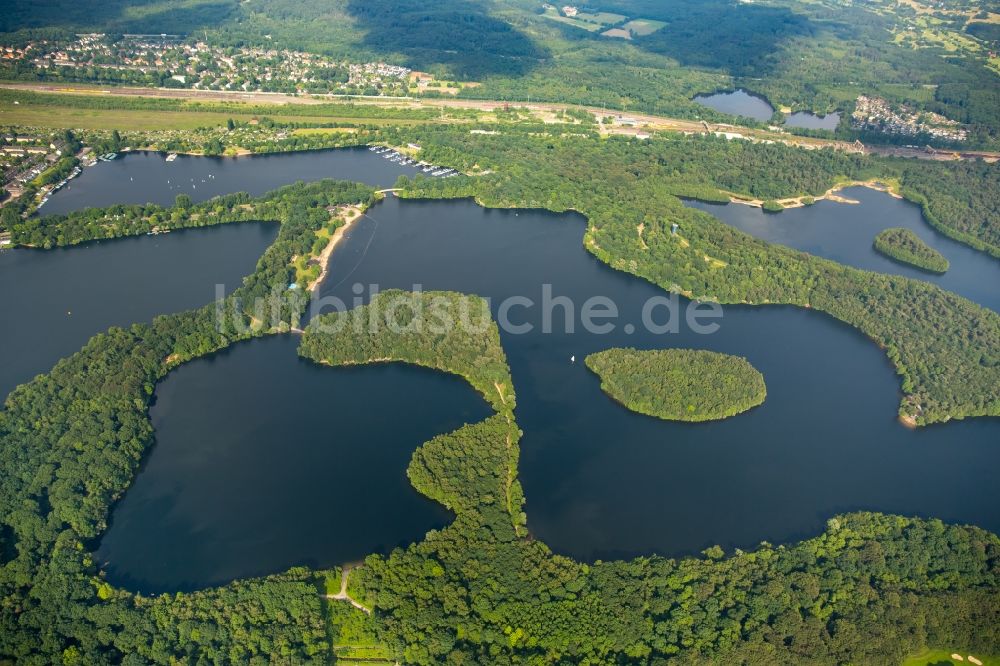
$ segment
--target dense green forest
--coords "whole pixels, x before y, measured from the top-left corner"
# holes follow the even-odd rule
[[[95,336],[80,352],[58,363],[52,371],[12,391],[0,416],[0,460],[4,481],[0,489],[0,565],[0,654],[26,664],[168,663],[175,659],[188,663],[328,662],[329,642],[317,575],[301,569],[258,580],[237,583],[215,590],[147,598],[117,589],[104,582],[89,550],[106,527],[110,507],[127,489],[154,437],[147,411],[155,383],[182,362],[222,349],[238,340],[296,325],[306,302],[287,290],[293,257],[309,250],[317,231],[329,218],[324,207],[373,199],[372,189],[358,184],[326,182],[293,185],[253,201],[253,218],[281,221],[278,237],[259,260],[255,271],[225,302]],[[280,320],[261,327],[260,312],[275,312]],[[219,311],[228,314],[220,327]]]
[[[320,205],[327,197],[332,197],[328,205],[343,203],[369,205],[375,200],[373,190],[367,186],[351,184],[333,184],[329,180],[306,185],[300,182],[256,198],[242,192],[220,196],[195,205],[185,193],[178,195],[172,208],[153,204],[115,205],[103,208],[86,208],[66,215],[34,216],[13,221],[10,226],[12,240],[17,244],[45,248],[73,245],[93,240],[137,235],[156,230],[160,231],[207,226],[240,221],[277,221],[286,219],[295,206],[296,220],[321,228],[331,217]],[[312,242],[289,255],[309,255],[312,251]]]
[[[377,294],[370,304],[347,312],[326,314],[309,323],[299,349],[300,356],[328,365],[353,365],[388,360],[401,361],[451,372],[464,377],[499,412],[511,412],[514,408],[512,384],[496,326],[491,320],[488,304],[481,298],[445,292],[410,292],[387,290]]]
[[[976,161],[955,163],[946,168],[913,160],[904,166],[902,181],[902,194],[907,198],[922,205],[925,219],[941,232],[971,246],[1000,258],[1000,212],[996,206],[1000,198],[1000,165]]]
[[[900,227],[892,227],[884,230],[877,235],[874,241],[875,249],[887,256],[898,261],[929,271],[937,273],[945,273],[949,267],[949,262],[945,257],[922,241],[915,233],[908,229]]]
[[[931,284],[898,276],[862,271],[752,238],[709,215],[683,205],[678,196],[718,200],[728,193],[767,200],[799,195],[819,195],[838,182],[878,179],[901,182],[903,194],[923,203],[928,220],[955,237],[994,251],[985,241],[1000,227],[995,203],[1000,182],[997,165],[968,166],[867,157],[828,150],[806,151],[781,145],[757,144],[711,137],[671,137],[642,142],[620,137],[607,139],[539,134],[534,126],[509,125],[498,135],[474,135],[463,129],[441,126],[374,130],[354,136],[357,142],[420,143],[424,160],[484,175],[468,178],[403,180],[404,196],[475,197],[486,205],[539,207],[557,211],[578,210],[590,218],[584,246],[609,265],[644,278],[670,291],[726,303],[784,303],[817,309],[853,326],[882,346],[902,377],[901,416],[920,424],[965,417],[1000,414],[1000,398],[993,389],[1000,383],[1000,316]],[[10,227],[15,242],[49,246],[142,231],[149,225],[144,207],[123,207],[112,212],[93,211],[15,221]],[[227,211],[227,204],[209,202],[193,224],[251,217],[250,210]],[[934,202],[938,193],[950,194],[967,198],[962,206]],[[180,205],[168,214],[182,226],[191,222]],[[965,336],[940,337],[941,330],[966,331]],[[984,216],[980,223],[970,224],[969,210]],[[166,212],[152,209],[160,220]]]
[[[5,10],[0,16],[0,32],[12,32],[20,30],[30,30],[49,38],[59,35],[56,30],[64,34],[86,30],[116,33],[185,34],[216,25],[234,17],[239,5],[238,0],[117,0],[82,2],[71,0],[57,0],[41,4],[22,0],[5,3]]]
[[[806,15],[793,11],[787,7],[753,3],[734,3],[727,0],[704,0],[700,2],[631,0],[609,2],[608,10],[667,22],[664,27],[648,35],[634,38],[638,48],[666,55],[684,65],[692,65],[725,71],[734,76],[761,76],[770,74],[777,64],[779,50],[786,41],[797,36],[814,36],[817,29]]]
[[[337,632],[364,633],[366,646],[374,636],[395,660],[410,664],[609,663],[692,663],[702,659],[719,663],[765,664],[796,661],[895,662],[924,645],[970,645],[987,652],[995,652],[996,632],[976,633],[994,622],[1000,607],[989,583],[967,585],[988,570],[996,581],[1000,541],[988,533],[901,518],[859,513],[830,519],[826,534],[790,548],[763,545],[756,552],[727,555],[716,545],[698,559],[641,558],[630,562],[578,563],[550,552],[543,543],[520,537],[523,518],[518,501],[497,501],[509,495],[519,433],[509,410],[514,400],[494,325],[484,334],[451,333],[444,335],[408,326],[417,318],[403,317],[404,330],[396,333],[384,327],[358,335],[349,322],[381,317],[385,305],[373,304],[356,312],[322,317],[307,328],[299,354],[331,365],[399,359],[462,374],[490,398],[499,414],[428,442],[415,452],[407,473],[416,488],[456,512],[455,522],[415,545],[366,559],[364,567],[350,572],[359,594],[370,601],[375,612],[368,618],[339,605],[332,614]],[[403,295],[425,305],[442,294]],[[461,297],[449,294],[445,311],[454,314]],[[943,575],[960,586],[926,572],[957,572]],[[498,403],[495,385],[508,394]]]
[[[279,235],[238,290],[221,303],[106,332],[6,398],[0,421],[0,660],[24,664],[329,663],[337,656],[368,656],[411,664],[895,663],[930,646],[1000,655],[1000,538],[979,528],[862,512],[829,517],[826,531],[798,543],[727,553],[715,545],[697,557],[582,563],[557,554],[530,535],[530,509],[517,478],[519,440],[513,384],[497,330],[477,297],[448,293],[385,292],[367,307],[313,321],[302,338],[301,356],[328,365],[400,361],[460,374],[490,402],[496,414],[429,441],[415,451],[406,473],[416,489],[454,512],[454,522],[413,545],[370,557],[350,575],[349,592],[372,613],[321,596],[344,572],[295,569],[199,592],[143,596],[108,584],[91,552],[154,441],[148,411],[156,383],[178,365],[247,339],[297,326],[307,304],[287,285],[296,279],[295,259],[314,253],[318,235],[332,223],[327,206],[374,203],[374,190],[363,185],[324,181],[289,186],[260,197],[236,193],[198,204],[179,196],[174,206],[115,206],[59,216],[22,218],[18,207],[3,208],[14,242],[46,248],[160,230],[253,220],[280,223]],[[732,194],[765,200],[822,193],[840,181],[891,181],[942,232],[1000,258],[1000,167],[976,162],[949,164],[896,160],[707,138],[598,139],[588,127],[494,124],[497,135],[470,135],[473,125],[379,128],[363,124],[376,111],[331,104],[321,112],[359,120],[358,134],[333,138],[294,136],[260,145],[264,149],[302,149],[337,143],[420,143],[423,158],[476,176],[400,181],[407,197],[474,197],[484,205],[578,210],[589,219],[585,248],[612,267],[692,297],[763,306],[780,303],[814,308],[853,326],[882,346],[902,377],[901,414],[921,425],[967,416],[1000,415],[1000,316],[922,281],[861,271],[754,239],[681,202],[679,196],[725,201]],[[721,2],[617,0],[599,8],[667,21],[650,36],[620,42],[545,19],[528,0],[449,0],[431,10],[404,3],[305,0],[210,0],[29,3],[15,0],[0,13],[0,31],[28,27],[189,33],[231,44],[272,44],[372,59],[389,56],[413,66],[483,79],[463,95],[581,102],[711,119],[721,117],[690,103],[692,94],[740,83],[796,108],[848,109],[856,93],[869,90],[971,123],[977,143],[995,143],[1000,103],[995,74],[979,66],[980,55],[942,57],[941,48],[904,48],[890,42],[893,17],[873,3],[745,3],[732,15]],[[196,105],[164,100],[94,98],[86,104],[155,110],[189,110]],[[387,119],[428,120],[428,112],[385,109]],[[437,326],[467,314],[476,326]],[[648,378],[641,363],[627,366],[636,380]],[[992,40],[988,27],[965,32]]]
[[[498,511],[520,536],[524,536],[523,493],[517,475],[519,429],[514,422],[515,399],[513,385],[497,327],[490,315],[488,303],[479,297],[445,292],[405,292],[391,290],[379,293],[370,304],[347,312],[320,316],[307,327],[298,354],[319,363],[336,366],[378,362],[401,361],[458,374],[467,380],[494,408],[496,415],[482,422],[439,437],[420,448],[406,471],[415,488],[463,516],[484,513],[494,520]],[[486,453],[480,448],[491,444],[496,450]],[[467,468],[475,470],[470,478]]]
[[[380,53],[403,52],[408,66],[418,69],[444,65],[453,76],[463,79],[476,79],[496,73],[516,76],[522,74],[546,55],[544,50],[510,24],[488,14],[489,4],[472,0],[453,0],[430,4],[416,0],[347,0],[347,10],[366,31],[363,44]]]
[[[107,584],[89,551],[106,526],[111,505],[129,486],[153,438],[147,410],[156,381],[179,364],[262,332],[285,329],[297,322],[305,304],[286,289],[293,257],[307,250],[328,218],[325,206],[363,201],[370,188],[327,182],[286,187],[265,197],[225,200],[235,219],[272,219],[281,222],[280,234],[242,286],[218,308],[235,314],[229,326],[217,328],[217,306],[156,318],[152,324],[109,330],[46,374],[12,392],[0,417],[0,553],[0,654],[25,664],[158,663],[329,663],[334,640],[378,641],[378,651],[404,663],[648,663],[708,661],[765,664],[788,661],[890,663],[927,646],[958,645],[986,655],[1000,650],[995,628],[1000,622],[1000,539],[977,528],[874,514],[850,514],[830,519],[826,533],[796,545],[727,554],[713,546],[700,558],[581,563],[551,553],[545,545],[525,535],[521,488],[516,478],[519,431],[514,420],[514,393],[495,325],[438,329],[439,317],[478,311],[478,299],[449,294],[402,295],[412,307],[393,309],[398,325],[354,330],[350,312],[314,321],[303,339],[302,355],[331,364],[400,359],[458,373],[483,392],[498,414],[431,441],[416,451],[407,473],[417,489],[453,510],[456,521],[408,548],[368,558],[362,568],[351,572],[349,590],[373,609],[371,616],[321,596],[331,572],[293,571],[200,592],[143,597]],[[266,329],[254,324],[259,301],[277,305],[282,318]],[[469,150],[441,142],[456,158]],[[622,178],[609,160],[606,178]],[[428,320],[416,314],[426,301]]]
[[[644,142],[621,138],[594,140],[581,137],[541,138],[507,132],[502,136],[472,136],[436,127],[407,129],[406,136],[421,142],[428,160],[472,171],[473,166],[495,172],[474,178],[422,179],[404,183],[404,196],[439,197],[475,197],[486,206],[540,207],[557,211],[578,210],[590,219],[584,247],[614,268],[643,277],[668,290],[725,303],[790,304],[817,309],[854,326],[882,346],[902,377],[901,417],[921,424],[971,416],[1000,414],[1000,398],[994,390],[1000,382],[1000,316],[926,282],[854,269],[804,253],[760,241],[728,226],[706,213],[688,208],[675,195],[717,199],[723,191],[761,199],[821,194],[839,180],[898,179],[907,184],[909,162],[705,138],[672,138]],[[943,176],[933,187],[948,188],[948,165],[934,164],[917,167],[940,169]],[[983,211],[991,210],[989,183],[982,183]],[[963,331],[965,335],[942,338],[940,330]],[[986,224],[994,229],[1000,222],[993,211]]]
[[[645,351],[615,348],[586,356],[586,366],[601,378],[601,389],[630,410],[663,419],[695,422],[722,419],[739,414],[763,403],[766,397],[765,378],[744,358],[704,350],[676,349]]]

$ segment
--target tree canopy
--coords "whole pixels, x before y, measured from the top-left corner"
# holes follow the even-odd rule
[[[600,377],[602,390],[630,410],[667,420],[698,421],[716,420],[736,415],[763,403],[766,396],[764,377],[744,358],[704,350],[676,349],[645,351],[615,348],[589,355],[585,358],[586,365]]]
[[[883,254],[893,259],[936,273],[945,273],[949,267],[949,262],[945,257],[922,241],[915,233],[908,229],[899,227],[893,227],[884,230],[877,235],[874,241],[874,247]]]

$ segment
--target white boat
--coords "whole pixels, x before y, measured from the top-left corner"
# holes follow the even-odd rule
[[[177,159],[178,155],[175,153],[169,153],[165,159],[165,161],[170,162],[171,162]]]

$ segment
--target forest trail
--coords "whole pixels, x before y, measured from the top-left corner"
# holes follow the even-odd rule
[[[331,595],[329,594],[322,595],[324,598],[334,600],[345,600],[355,607],[367,614],[371,614],[372,610],[368,608],[352,598],[347,592],[348,578],[353,567],[345,565],[342,570],[340,592]]]

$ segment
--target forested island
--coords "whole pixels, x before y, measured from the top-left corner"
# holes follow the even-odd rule
[[[285,287],[295,274],[295,256],[309,252],[330,217],[326,207],[368,200],[371,188],[328,182],[286,187],[263,197],[236,196],[232,219],[270,219],[281,224],[278,238],[240,289],[218,306],[232,314],[230,328],[218,330],[215,305],[96,336],[84,349],[10,395],[0,416],[0,460],[6,481],[0,488],[0,653],[23,663],[189,662],[326,663],[335,655],[377,655],[405,663],[660,662],[676,659],[763,664],[792,661],[898,661],[927,647],[960,644],[985,655],[1000,652],[998,578],[999,539],[983,530],[932,521],[864,513],[831,517],[825,533],[799,544],[727,554],[713,546],[698,558],[644,557],[629,561],[582,563],[558,555],[528,536],[517,469],[519,432],[513,413],[514,391],[495,325],[451,333],[414,325],[401,308],[399,327],[358,336],[349,324],[340,335],[329,327],[350,312],[316,320],[303,337],[302,355],[330,364],[405,361],[459,373],[487,397],[497,414],[431,441],[416,451],[407,473],[416,488],[454,511],[454,523],[386,556],[373,555],[349,574],[348,593],[370,612],[321,595],[342,572],[301,569],[197,592],[146,597],[108,584],[89,546],[106,528],[111,504],[126,491],[154,438],[147,409],[156,382],[177,365],[253,336],[295,327],[305,304]],[[106,210],[44,221],[41,233],[130,231],[74,221],[114,219]],[[452,294],[400,295],[416,306],[426,298],[441,298],[445,315],[464,303],[475,314],[477,301]],[[251,306],[258,300],[281,316],[264,327]],[[468,192],[473,179],[454,178],[440,194]],[[612,161],[604,176],[621,179]],[[530,180],[509,181],[513,193]]]
[[[821,310],[855,327],[882,346],[902,377],[901,418],[920,425],[957,418],[1000,414],[1000,398],[993,389],[1000,383],[1000,315],[930,284],[905,277],[868,272],[755,239],[706,214],[682,205],[681,196],[719,202],[734,194],[761,200],[821,195],[840,182],[897,182],[904,196],[921,204],[928,222],[952,237],[993,254],[999,252],[1000,219],[992,203],[1000,191],[1000,166],[970,162],[947,164],[881,158],[704,137],[667,136],[647,141],[555,130],[545,125],[511,123],[499,134],[471,134],[467,129],[444,125],[372,129],[351,138],[354,143],[376,140],[391,145],[420,144],[422,159],[460,169],[470,177],[401,179],[399,196],[433,198],[473,197],[487,206],[543,208],[555,211],[578,210],[589,218],[584,247],[604,262],[686,296],[725,303],[757,304],[782,303]],[[154,218],[172,226],[198,225],[253,218],[253,210],[242,208],[244,195],[236,194],[189,207],[183,202],[168,211],[159,207],[121,206],[15,221],[10,230],[14,242],[47,247],[145,232]],[[940,337],[941,329],[968,331],[967,336]]]
[[[379,646],[375,652],[406,663],[435,664],[450,658],[475,663],[704,660],[766,664],[778,661],[897,661],[926,647],[961,643],[985,655],[1000,652],[993,626],[1000,624],[997,536],[974,528],[871,513],[834,517],[824,534],[795,545],[731,554],[710,547],[702,559],[641,558],[626,562],[575,563],[529,537],[516,470],[519,437],[506,362],[495,335],[330,336],[318,324],[303,337],[302,355],[331,364],[399,360],[460,373],[487,397],[498,414],[436,439],[417,450],[407,474],[417,489],[455,511],[455,522],[411,547],[372,557],[350,575],[349,590],[371,613],[319,596],[328,573],[302,569],[195,593],[147,598],[110,586],[89,554],[89,544],[104,531],[111,504],[126,490],[154,436],[146,413],[154,384],[172,367],[251,336],[296,327],[304,304],[286,287],[333,221],[327,207],[373,202],[372,188],[330,181],[289,186],[258,198],[238,193],[198,204],[180,199],[175,206],[120,206],[17,221],[12,230],[16,242],[48,247],[172,228],[264,219],[282,224],[277,239],[224,309],[236,313],[231,330],[217,331],[212,306],[105,333],[44,376],[14,391],[0,417],[0,452],[6,481],[0,490],[3,556],[0,653],[27,663],[188,660],[329,661],[332,638]],[[422,145],[422,158],[478,176],[400,181],[402,197],[475,197],[485,205],[577,209],[589,218],[585,248],[612,266],[681,293],[742,304],[788,303],[822,309],[873,336],[903,375],[904,410],[922,423],[998,412],[1000,326],[994,313],[923,282],[861,271],[756,240],[682,204],[677,195],[726,200],[729,192],[762,199],[823,193],[838,181],[893,177],[922,195],[941,226],[988,239],[1000,226],[990,207],[996,167],[971,164],[923,164],[705,138],[658,138],[648,141],[553,133],[553,127],[510,124],[497,135],[471,135],[466,127],[370,128],[350,140]],[[279,321],[263,326],[250,307],[258,299],[280,311]],[[938,190],[966,203],[934,209]],[[963,330],[968,335],[941,337],[940,330]]]
[[[949,262],[945,257],[922,241],[915,233],[908,229],[900,227],[892,227],[884,230],[877,235],[874,241],[875,249],[894,260],[936,273],[945,273],[949,267]]]
[[[294,258],[310,251],[318,232],[330,221],[325,207],[372,202],[373,189],[359,184],[322,181],[286,187],[259,198],[237,197],[241,204],[230,210],[235,219],[271,220],[282,224],[277,237],[240,288],[222,302],[96,335],[82,350],[58,363],[51,372],[13,390],[0,413],[0,461],[4,479],[0,492],[0,654],[19,663],[68,664],[258,661],[328,662],[328,620],[317,590],[322,578],[304,568],[195,593],[146,597],[107,584],[90,552],[96,538],[106,530],[111,506],[125,493],[154,439],[148,411],[155,383],[180,364],[256,336],[283,331],[297,325],[307,301],[286,287],[295,274]],[[225,326],[220,328],[218,313],[226,313]]]
[[[780,303],[821,310],[855,327],[882,346],[902,377],[901,417],[920,425],[971,416],[1000,414],[1000,399],[993,388],[1000,383],[1000,315],[928,283],[904,277],[868,272],[752,238],[708,214],[684,206],[678,196],[718,201],[732,193],[760,199],[823,194],[838,182],[902,179],[904,193],[918,187],[929,219],[955,236],[986,247],[959,226],[986,238],[1000,230],[1000,219],[988,201],[1000,173],[995,165],[909,164],[903,161],[709,138],[669,138],[641,142],[625,138],[539,137],[508,130],[501,136],[473,136],[444,128],[428,127],[407,130],[402,136],[421,142],[428,159],[482,175],[466,178],[400,180],[404,197],[474,197],[483,205],[501,207],[540,207],[556,211],[577,210],[589,218],[584,247],[607,264],[692,298],[754,305]],[[932,194],[939,187],[946,194],[953,184],[970,193],[964,208],[976,210],[975,218],[963,217],[948,205],[936,210]],[[940,330],[969,331],[970,335],[941,338]],[[921,177],[909,185],[913,172]],[[969,219],[981,220],[974,228]]]
[[[887,3],[612,0],[601,6],[553,7],[532,1],[408,0],[204,0],[47,3],[12,0],[0,15],[4,172],[12,194],[0,189],[0,242],[46,250],[93,241],[229,223],[264,222],[279,226],[276,238],[236,290],[218,303],[107,331],[6,397],[0,420],[0,664],[455,664],[898,664],[915,655],[977,654],[992,664],[1000,655],[1000,537],[976,526],[861,511],[825,517],[825,528],[792,543],[726,549],[709,541],[699,554],[580,561],[554,551],[535,533],[519,476],[521,432],[509,362],[485,299],[455,292],[382,292],[367,305],[304,323],[306,286],[316,282],[333,235],[384,195],[363,184],[326,180],[290,185],[260,196],[234,192],[199,204],[180,194],[172,205],[117,205],[52,216],[34,215],[40,202],[92,156],[143,149],[217,156],[377,144],[461,173],[450,178],[400,178],[396,194],[407,199],[472,198],[482,206],[578,212],[587,219],[583,248],[611,268],[688,298],[749,307],[784,306],[816,310],[855,329],[884,351],[899,377],[899,416],[916,426],[1000,414],[1000,314],[921,280],[865,271],[753,238],[680,201],[755,201],[775,213],[790,199],[808,201],[843,183],[879,182],[920,207],[927,224],[974,249],[1000,259],[1000,164],[974,159],[945,162],[877,157],[853,141],[943,159],[924,143],[955,150],[1000,149],[1000,14],[981,0]],[[324,571],[302,566],[209,589],[146,595],[110,582],[94,549],[156,442],[150,411],[157,383],[179,366],[260,336],[301,334],[299,357],[325,367],[404,362],[459,375],[484,397],[495,413],[417,446],[405,473],[414,489],[451,512],[452,521],[415,542]],[[762,404],[767,390],[762,375],[742,358],[691,350],[612,349],[586,357],[609,394],[636,411],[685,420],[722,418]],[[731,116],[698,105],[696,94],[742,87],[764,96],[777,108],[769,121]],[[875,246],[895,258],[932,270],[943,265],[917,237],[891,229]],[[770,127],[798,110],[842,113],[835,131]],[[851,124],[862,96],[874,96],[888,112]],[[948,134],[908,133],[900,118],[934,119]],[[157,98],[107,89],[126,84],[160,86]],[[962,492],[961,478],[936,480],[946,492]],[[379,99],[312,97],[342,90]],[[307,507],[333,515],[351,506]],[[296,98],[266,97],[275,88]],[[80,56],[84,40],[96,55]]]
[[[695,422],[722,419],[744,412],[763,403],[766,397],[766,388],[763,375],[744,358],[704,350],[676,349],[645,351],[615,348],[589,355],[585,360],[587,366],[600,377],[602,389],[611,397],[633,411],[663,419]]]

